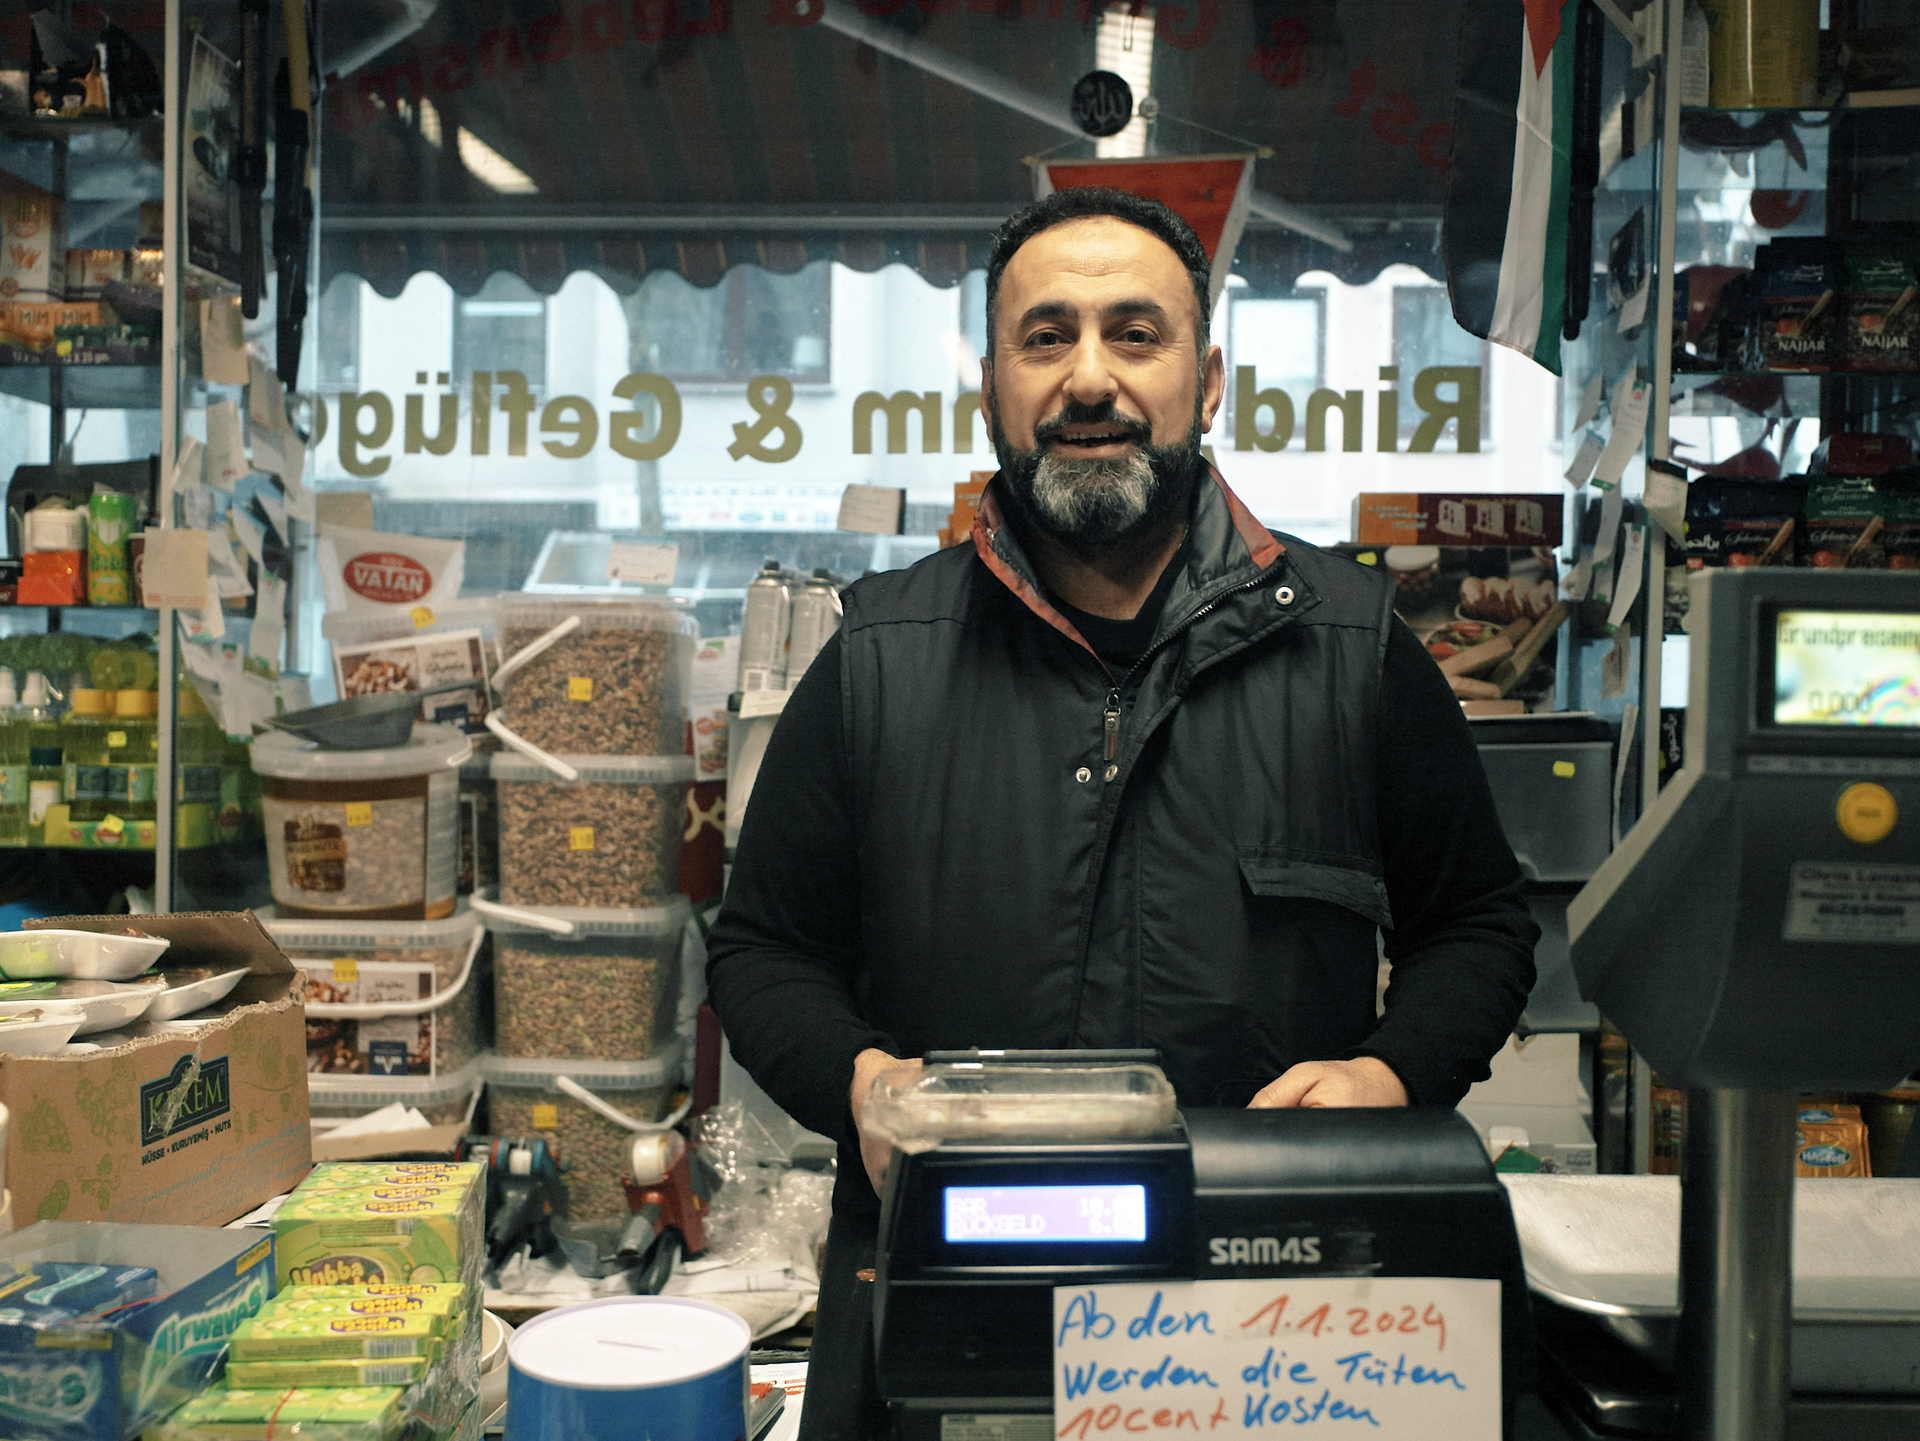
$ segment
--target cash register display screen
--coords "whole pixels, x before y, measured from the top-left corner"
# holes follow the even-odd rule
[[[1139,1184],[1086,1184],[1046,1186],[947,1186],[944,1191],[944,1239],[950,1243],[1069,1242],[1139,1242],[1147,1240],[1146,1186]]]
[[[1773,653],[1773,725],[1896,727],[1920,726],[1920,614],[1893,612],[1781,610],[1777,614]]]

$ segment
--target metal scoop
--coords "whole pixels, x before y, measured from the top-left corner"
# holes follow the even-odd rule
[[[328,750],[365,750],[400,747],[409,744],[416,713],[424,697],[453,691],[478,689],[477,681],[457,681],[417,691],[388,692],[354,697],[333,703],[265,718],[261,724],[288,732]]]

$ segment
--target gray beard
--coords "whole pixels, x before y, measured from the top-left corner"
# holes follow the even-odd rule
[[[1004,494],[1014,521],[1040,530],[1075,555],[1096,555],[1147,534],[1187,511],[1204,469],[1199,451],[1202,432],[1198,400],[1189,434],[1182,442],[1162,447],[1138,442],[1131,452],[1117,457],[1080,459],[1050,450],[1022,450],[1011,445],[1001,423],[996,399],[990,406],[992,439],[1005,481]]]

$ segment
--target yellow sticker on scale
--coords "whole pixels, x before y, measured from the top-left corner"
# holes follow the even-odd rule
[[[558,1126],[558,1106],[550,1103],[537,1103],[531,1106],[531,1128],[535,1130],[556,1130]]]
[[[332,962],[332,980],[335,985],[356,983],[358,979],[358,959],[336,958]]]
[[[100,836],[115,837],[120,837],[124,832],[125,823],[123,819],[113,814],[107,814],[96,824],[96,834]]]
[[[346,802],[344,808],[346,826],[351,827],[366,827],[372,825],[373,817],[371,801]]]
[[[107,736],[107,743],[110,748],[124,748],[127,744],[127,734],[123,731],[110,731]]]
[[[594,683],[591,677],[570,676],[567,681],[567,696],[570,701],[579,702],[589,702],[593,700]]]
[[[431,625],[435,622],[434,612],[428,607],[424,605],[416,605],[410,612],[411,619],[416,628],[424,628]]]
[[[591,851],[595,849],[595,836],[593,827],[571,827],[569,831],[569,849],[573,851]]]
[[[1551,772],[1558,778],[1572,778],[1576,773],[1576,763],[1566,760],[1554,761]]]

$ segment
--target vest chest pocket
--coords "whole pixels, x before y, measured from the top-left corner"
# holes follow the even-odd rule
[[[1315,903],[1301,909],[1305,911],[1328,905],[1383,928],[1391,928],[1392,922],[1385,885],[1378,873],[1356,859],[1343,863],[1318,853],[1303,853],[1277,846],[1240,846],[1236,849],[1242,877],[1250,893],[1257,898]],[[1328,922],[1339,925],[1338,918],[1330,916]]]

